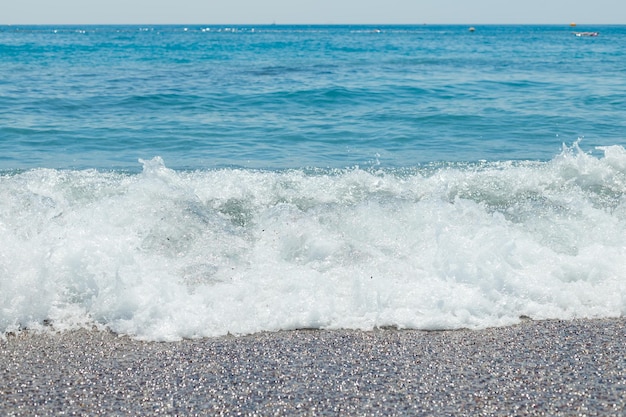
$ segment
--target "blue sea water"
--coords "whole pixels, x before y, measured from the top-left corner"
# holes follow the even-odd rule
[[[371,328],[383,326],[426,329],[475,328],[513,324],[522,318],[618,317],[626,311],[626,26],[479,26],[471,33],[466,26],[270,26],[0,26],[0,329],[101,327],[147,339],[162,340],[298,328]],[[575,31],[599,31],[599,37],[573,36]]]

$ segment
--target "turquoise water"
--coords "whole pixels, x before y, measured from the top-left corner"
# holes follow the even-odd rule
[[[479,26],[474,33],[461,26],[58,26],[1,26],[0,41],[0,330],[99,327],[153,341],[300,328],[372,328],[386,326],[425,329],[483,328],[517,323],[522,318],[623,317],[626,305],[626,26]],[[573,31],[600,31],[597,37],[575,37]]]
[[[562,144],[584,137],[582,146],[589,151],[598,145],[625,144],[626,27],[575,28],[601,31],[600,37],[579,39],[568,26],[483,26],[472,34],[463,26],[278,26],[242,27],[160,26],[85,26],[35,27],[0,26],[0,169],[58,168],[139,169],[137,159],[161,156],[172,169],[202,169],[218,167],[280,168],[369,166],[404,167],[436,161],[548,160],[558,153]]]

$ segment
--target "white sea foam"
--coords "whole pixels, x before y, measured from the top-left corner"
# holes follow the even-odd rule
[[[231,169],[179,172],[168,169],[159,157],[144,162],[141,175],[87,171],[34,170],[0,176],[0,330],[6,332],[24,328],[66,329],[93,325],[145,339],[162,340],[300,328],[372,328],[379,326],[426,329],[482,328],[516,323],[522,315],[534,318],[617,317],[626,313],[626,151],[620,146],[603,147],[600,158],[583,152],[575,145],[548,162],[510,162],[424,167],[409,170],[365,171],[357,168],[337,171],[298,170],[273,172]]]

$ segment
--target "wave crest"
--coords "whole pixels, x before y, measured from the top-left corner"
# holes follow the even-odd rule
[[[604,155],[583,152],[576,143],[548,162],[510,162],[435,165],[405,169],[373,169],[263,171],[234,169],[198,171],[173,171],[160,158],[141,160],[143,171],[135,175],[86,171],[33,170],[0,177],[0,230],[5,242],[0,251],[0,327],[4,332],[51,325],[57,330],[94,325],[146,339],[163,340],[299,328],[370,328],[386,326],[426,329],[481,328],[516,323],[521,315],[534,318],[617,317],[626,310],[626,150],[618,145],[598,148]]]

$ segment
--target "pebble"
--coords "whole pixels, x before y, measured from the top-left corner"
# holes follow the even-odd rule
[[[343,416],[359,415],[518,416],[626,416],[626,318],[613,319],[560,321],[525,321],[515,326],[474,331],[466,330],[434,332],[388,329],[369,331],[345,330],[299,330],[162,343],[140,341],[108,332],[83,330],[54,334],[22,332],[0,341],[0,416],[57,415],[146,415]]]

